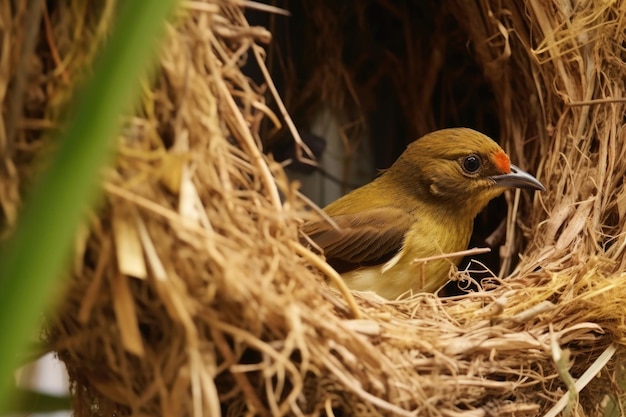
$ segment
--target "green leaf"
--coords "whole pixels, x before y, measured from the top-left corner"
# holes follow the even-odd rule
[[[58,148],[46,171],[36,182],[27,199],[14,233],[0,254],[0,340],[2,351],[0,355],[0,409],[7,403],[14,370],[18,363],[20,353],[30,338],[37,333],[38,318],[52,307],[55,298],[49,294],[57,294],[75,232],[88,204],[93,202],[98,193],[99,176],[111,153],[113,141],[120,128],[121,114],[130,110],[138,95],[140,77],[153,61],[158,43],[164,32],[165,22],[175,5],[175,0],[123,2],[111,34],[94,64],[93,75],[81,90],[73,105],[64,135],[60,138]]]
[[[71,402],[69,396],[54,396],[31,390],[19,388],[14,388],[10,390],[11,398],[8,405],[0,409],[0,414],[4,415],[8,414],[25,413],[29,414],[36,413],[46,413],[71,409]]]

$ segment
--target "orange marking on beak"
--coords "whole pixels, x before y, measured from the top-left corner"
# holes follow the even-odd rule
[[[498,151],[493,154],[493,158],[492,159],[497,168],[503,173],[507,174],[511,172],[510,164],[510,160],[508,156],[505,152],[501,151]]]

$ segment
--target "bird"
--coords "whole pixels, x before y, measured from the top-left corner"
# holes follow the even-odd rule
[[[468,128],[448,128],[431,132],[412,142],[392,165],[372,181],[350,192],[322,209],[330,219],[311,220],[304,224],[303,231],[322,251],[327,263],[337,271],[351,290],[372,291],[387,299],[392,300],[421,292],[434,292],[447,281],[452,267],[456,267],[463,257],[457,253],[467,249],[472,232],[474,219],[489,201],[503,193],[506,188],[515,188],[545,191],[545,187],[535,177],[512,164],[509,157],[495,141],[478,131]],[[436,258],[425,263],[414,260]]]

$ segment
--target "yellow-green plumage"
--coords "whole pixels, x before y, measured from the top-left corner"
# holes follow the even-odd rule
[[[353,191],[327,206],[324,210],[338,224],[338,230],[326,222],[314,222],[305,226],[305,231],[323,250],[328,261],[342,276],[350,288],[363,291],[370,290],[392,300],[407,292],[434,291],[447,280],[451,267],[458,264],[460,257],[430,261],[426,263],[413,263],[413,260],[461,251],[467,248],[475,217],[491,199],[502,193],[506,186],[537,189],[544,189],[538,181],[509,163],[508,158],[499,145],[485,135],[470,129],[458,128],[433,132],[413,142],[390,168],[370,183]]]

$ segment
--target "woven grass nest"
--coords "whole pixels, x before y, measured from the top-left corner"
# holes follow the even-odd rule
[[[276,161],[262,152],[261,121],[289,126],[289,116],[271,111],[267,99],[279,100],[269,76],[258,86],[242,74],[242,62],[255,62],[265,71],[265,45],[272,37],[266,28],[249,26],[242,7],[258,7],[253,2],[225,1],[183,2],[160,53],[158,70],[119,139],[115,165],[106,173],[102,203],[79,234],[69,288],[57,316],[49,320],[47,340],[69,369],[76,415],[191,416],[287,415],[512,416],[557,415],[561,409],[573,416],[597,416],[620,406],[626,329],[625,231],[626,201],[626,5],[625,1],[577,2],[514,0],[471,2],[450,0],[443,7],[456,19],[496,103],[500,142],[518,165],[535,172],[549,192],[508,195],[507,239],[499,254],[505,267],[522,254],[514,269],[483,283],[482,290],[447,298],[425,293],[393,303],[368,294],[338,292],[326,283],[333,275],[322,259],[298,243],[301,220],[316,215]],[[28,177],[37,138],[47,132],[69,91],[69,82],[91,58],[91,47],[101,41],[114,3],[104,2],[101,9],[85,10],[82,2],[67,0],[44,12],[45,27],[25,79],[24,118],[14,124],[16,148],[11,161],[21,179]],[[24,0],[1,9],[3,22],[22,22],[28,7]],[[5,213],[17,206],[16,184],[0,194]],[[20,68],[2,59],[3,72],[15,77]],[[10,57],[20,52],[4,42]],[[468,271],[459,271],[456,278],[468,278]],[[423,107],[420,120],[431,120]]]

